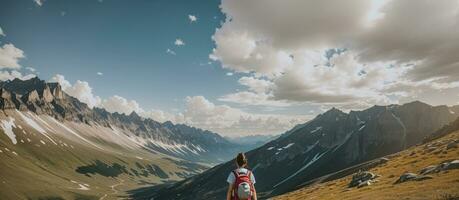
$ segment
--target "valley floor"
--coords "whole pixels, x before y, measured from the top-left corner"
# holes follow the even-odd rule
[[[419,174],[421,170],[431,165],[437,165],[445,162],[459,159],[459,147],[446,148],[453,141],[459,141],[459,130],[453,133],[425,144],[415,146],[401,152],[386,157],[390,160],[386,163],[367,170],[375,174],[380,175],[373,184],[360,188],[354,187],[349,189],[348,185],[352,179],[352,175],[347,176],[336,180],[320,183],[315,183],[295,191],[279,196],[272,198],[276,200],[328,199],[348,199],[403,199],[418,200],[431,199],[446,200],[459,199],[459,169],[455,169],[443,171],[437,173],[429,174],[433,179],[418,181],[411,181],[395,184],[395,183],[403,173],[408,172]]]

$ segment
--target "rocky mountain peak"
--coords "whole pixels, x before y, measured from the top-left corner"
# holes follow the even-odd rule
[[[132,111],[129,115],[130,118],[135,121],[142,121],[142,117],[139,115],[134,111]]]
[[[319,116],[321,118],[329,119],[333,119],[340,116],[345,115],[347,114],[338,109],[334,107],[330,109],[324,113]]]
[[[421,101],[415,100],[417,101],[408,102],[410,103],[403,104],[403,106],[408,107],[423,108],[428,108],[432,107],[432,106],[428,104]]]
[[[1,92],[0,103],[0,108],[7,109],[30,110],[34,112],[40,113],[44,112],[50,114],[52,110],[58,109],[61,114],[66,106],[61,107],[58,105],[53,103],[54,100],[64,100],[66,96],[61,87],[58,83],[49,83],[36,77],[26,80],[16,78],[16,79],[5,81],[0,81],[0,88]]]

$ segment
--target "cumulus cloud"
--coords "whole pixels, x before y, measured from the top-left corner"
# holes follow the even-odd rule
[[[2,71],[0,71],[0,81],[12,80],[16,78],[23,80],[27,80],[36,77],[36,75],[34,74],[30,74],[24,75],[20,72],[15,70],[10,71],[4,70]]]
[[[3,68],[9,68],[18,69],[22,66],[19,64],[19,60],[25,57],[24,52],[20,49],[16,48],[13,44],[4,44],[0,49],[0,69]]]
[[[184,46],[185,44],[186,43],[182,40],[183,39],[177,38],[174,43],[176,46]]]
[[[129,100],[123,97],[116,95],[110,97],[106,99],[103,99],[93,93],[93,89],[88,82],[84,81],[78,80],[73,84],[66,80],[64,76],[57,73],[55,76],[51,78],[50,82],[58,82],[66,93],[78,99],[82,102],[87,104],[90,108],[97,107],[103,108],[110,112],[116,112],[120,113],[129,114],[134,111],[138,113],[142,113],[144,111],[140,106],[135,100]]]
[[[387,0],[377,1],[358,0],[350,2],[335,0],[316,1],[310,0],[299,1],[293,0],[280,1],[270,0],[255,0],[251,1],[237,0],[223,0],[220,6],[227,19],[212,37],[216,47],[209,56],[212,60],[220,61],[225,69],[247,74],[246,81],[238,81],[248,90],[224,95],[219,100],[251,105],[275,105],[279,102],[283,105],[303,103],[316,104],[339,105],[346,107],[360,108],[374,104],[396,103],[408,92],[406,87],[393,87],[394,83],[403,82],[422,90],[427,85],[444,88],[455,88],[459,87],[455,82],[459,80],[459,33],[459,2],[455,0],[447,0],[440,3],[424,0],[391,1]],[[257,85],[255,79],[264,80],[260,83],[269,83],[269,87]],[[399,91],[387,93],[388,88]]]
[[[52,77],[50,81],[53,82],[57,82],[61,85],[63,90],[68,94],[78,99],[82,102],[85,103],[91,108],[100,104],[101,103],[101,99],[100,97],[93,94],[93,90],[90,86],[88,82],[84,81],[77,80],[74,84],[71,84],[68,80],[67,81],[63,75],[58,74],[53,77]]]
[[[174,114],[169,112],[162,111],[162,110],[153,109],[148,111],[140,113],[143,117],[151,118],[152,119],[159,122],[163,122],[170,121],[174,123],[178,123],[183,124],[184,122],[183,114],[179,113],[178,114]]]
[[[103,76],[103,73],[101,72],[97,72],[97,75],[102,76]]]
[[[36,72],[36,69],[32,67],[28,67],[24,68],[31,72]]]
[[[233,135],[266,134],[271,134],[280,133],[289,129],[295,125],[306,121],[310,116],[280,115],[256,114],[248,113],[236,108],[231,107],[227,105],[217,105],[211,102],[202,96],[186,97],[186,108],[182,115],[183,117],[184,123],[194,126],[210,130],[227,135]]]
[[[191,23],[196,22],[198,18],[194,15],[188,15],[188,19],[189,19]]]
[[[243,77],[238,80],[239,84],[247,87],[248,91],[241,91],[234,93],[224,95],[217,100],[221,100],[220,101],[237,103],[251,105],[279,106],[287,106],[292,105],[280,100],[278,101],[274,100],[272,91],[275,84],[269,80],[252,77]]]
[[[355,45],[358,49],[362,49],[361,59],[365,61],[386,60],[394,60],[400,63],[416,63],[416,65],[408,75],[412,79],[418,81],[434,78],[443,77],[443,82],[458,80],[459,74],[459,56],[459,1],[455,0],[434,1],[424,0],[405,0],[403,1],[391,1],[385,4],[381,9],[384,17],[376,21],[373,27],[364,31],[361,38],[357,41]]]
[[[129,114],[133,112],[140,113],[145,112],[135,100],[129,100],[123,97],[116,95],[111,97],[107,99],[102,100],[100,104],[97,106],[100,107],[104,108],[108,111],[111,112],[116,112],[120,113]]]

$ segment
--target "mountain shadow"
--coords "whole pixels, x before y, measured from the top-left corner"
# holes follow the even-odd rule
[[[86,174],[84,175],[89,176],[92,174],[98,174],[107,177],[116,177],[121,174],[124,173],[128,173],[125,166],[119,165],[121,164],[116,163],[109,165],[99,160],[96,160],[95,163],[89,165],[77,167],[75,171],[81,174]]]

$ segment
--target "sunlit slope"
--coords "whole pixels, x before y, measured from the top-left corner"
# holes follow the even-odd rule
[[[55,198],[72,199],[82,198],[87,199],[114,199],[118,196],[123,196],[126,190],[140,187],[145,184],[155,184],[178,180],[204,170],[205,166],[191,163],[171,157],[153,150],[143,144],[135,135],[115,126],[107,127],[96,124],[89,124],[65,121],[59,121],[48,115],[37,115],[31,112],[14,110],[6,110],[0,112],[0,199],[51,199]]]
[[[380,176],[369,186],[348,188],[348,184],[352,181],[352,174],[336,180],[328,181],[323,181],[333,176],[339,176],[340,173],[349,173],[344,170],[329,177],[320,178],[312,182],[312,184],[290,193],[272,198],[275,199],[289,200],[318,199],[412,199],[455,199],[459,198],[459,169],[455,169],[443,170],[439,172],[427,174],[431,179],[416,181],[411,181],[395,184],[399,177],[406,172],[415,173],[419,175],[422,169],[432,165],[437,165],[455,160],[459,160],[459,148],[453,147],[455,143],[459,142],[459,130],[453,133],[430,142],[412,147],[404,151],[388,156],[389,161],[372,168],[363,166],[347,170],[355,172],[359,170],[366,170]]]

